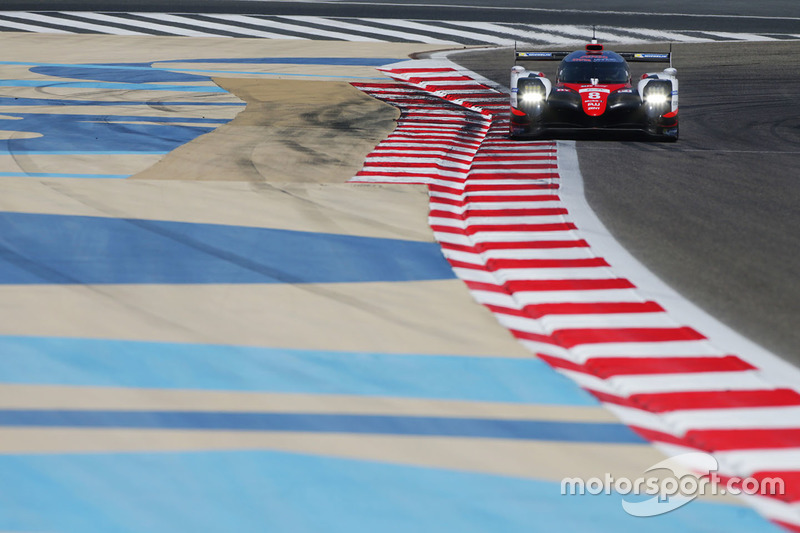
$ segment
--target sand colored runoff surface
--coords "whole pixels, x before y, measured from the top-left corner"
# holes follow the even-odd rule
[[[494,318],[488,310],[474,302],[460,280],[382,283],[166,285],[66,285],[0,286],[0,335],[45,336],[242,345],[321,350],[515,357],[526,358],[531,356]]]
[[[433,238],[427,219],[428,194],[425,187],[387,184],[345,183],[326,184],[165,180],[43,178],[18,178],[0,177],[0,211],[20,213],[127,218],[241,226],[332,233],[430,242]]]
[[[348,63],[350,57],[378,64],[407,60],[410,55],[430,49],[430,45],[282,40],[0,33],[0,59],[15,62],[15,73],[48,82],[48,71],[25,72],[38,65],[146,64],[158,69],[185,69],[208,78],[174,83],[175,91],[117,90],[107,83],[95,89],[55,83],[43,92],[34,88],[12,87],[27,98],[71,98],[88,100],[82,114],[126,113],[183,120],[231,117],[231,121],[163,155],[106,154],[68,153],[12,153],[0,157],[4,172],[32,172],[29,176],[0,178],[5,193],[0,200],[0,210],[20,213],[156,220],[266,228],[431,242],[434,236],[427,224],[428,200],[424,186],[348,184],[374,146],[392,131],[399,111],[362,93],[349,84],[353,81],[389,81],[374,67]],[[3,334],[233,344],[407,353],[526,356],[526,352],[486,309],[474,302],[462,282],[453,280],[419,282],[312,285],[1,285],[0,325]],[[102,174],[129,173],[134,177],[123,179],[38,177],[61,168],[69,172]],[[44,104],[41,113],[56,113],[59,107]],[[207,103],[237,104],[224,111]],[[198,92],[182,92],[188,85],[197,85]],[[317,64],[307,64],[307,58],[324,58]],[[149,98],[152,105],[133,105]]]
[[[139,179],[241,180],[259,182],[345,182],[357,173],[366,157],[380,140],[393,130],[400,111],[374,99],[345,82],[243,79],[215,78],[215,82],[248,103],[247,107],[231,122],[175,150],[156,165],[133,177]]]

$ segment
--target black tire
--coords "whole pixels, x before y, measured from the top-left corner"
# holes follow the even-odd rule
[[[675,130],[674,133],[666,134],[662,132],[659,136],[659,139],[664,142],[677,142],[679,139],[679,129],[677,126],[674,128],[669,128]]]

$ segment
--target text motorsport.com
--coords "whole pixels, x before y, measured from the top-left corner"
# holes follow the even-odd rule
[[[586,479],[578,478],[564,478],[561,483],[561,495],[580,495],[618,494],[623,496],[622,507],[629,514],[639,517],[657,516],[671,511],[687,504],[699,496],[750,495],[770,496],[783,495],[785,491],[784,479],[778,478],[761,478],[726,476],[724,478],[717,474],[718,465],[716,459],[708,454],[699,452],[679,455],[656,464],[647,469],[645,473],[661,470],[668,471],[658,475],[643,476],[634,479],[622,477],[616,478],[608,472],[602,478],[594,477]]]

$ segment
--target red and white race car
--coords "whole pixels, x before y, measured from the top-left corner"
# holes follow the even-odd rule
[[[677,72],[671,65],[671,53],[618,53],[608,50],[594,40],[583,50],[568,52],[515,51],[516,61],[561,61],[554,83],[543,74],[515,64],[511,74],[511,110],[510,133],[512,138],[539,138],[558,134],[559,130],[630,130],[642,132],[651,137],[669,141],[678,140],[678,85]],[[661,72],[644,74],[634,87],[628,62],[667,62],[670,66]]]

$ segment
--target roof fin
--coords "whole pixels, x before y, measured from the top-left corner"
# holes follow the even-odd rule
[[[585,49],[588,54],[599,54],[603,52],[604,46],[598,43],[596,36],[596,26],[592,26],[593,34],[592,39],[590,44],[585,45]]]
[[[592,36],[591,43],[585,46],[585,50],[590,54],[601,54],[604,48],[603,45],[598,43],[596,36],[596,27],[594,24],[592,27]]]

